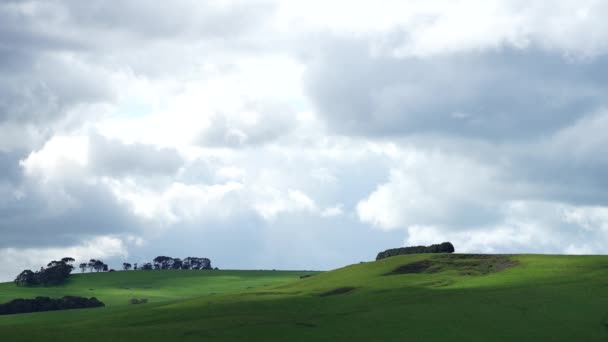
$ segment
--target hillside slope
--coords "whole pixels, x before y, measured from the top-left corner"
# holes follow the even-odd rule
[[[522,255],[405,255],[350,266],[304,279],[298,277],[311,272],[230,271],[194,273],[177,271],[155,272],[125,272],[79,276],[63,288],[42,290],[58,294],[93,294],[109,305],[105,308],[5,316],[0,316],[0,340],[13,341],[51,340],[74,341],[201,341],[446,341],[608,341],[608,256],[556,256]],[[29,294],[37,296],[41,289],[19,289],[10,284],[1,284],[0,301]],[[141,305],[125,304],[132,296],[150,298],[150,303]]]

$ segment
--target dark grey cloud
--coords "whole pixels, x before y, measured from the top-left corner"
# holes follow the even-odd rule
[[[77,53],[82,51],[82,45],[75,41],[67,31],[63,32],[53,25],[52,17],[45,11],[26,12],[23,8],[28,4],[19,2],[5,2],[0,5],[0,68],[3,76],[0,80],[0,123],[5,122],[31,123],[35,125],[48,126],[55,120],[65,115],[65,111],[75,105],[106,100],[111,98],[112,92],[108,87],[106,77],[94,68],[84,65],[67,53]],[[39,3],[42,7],[54,5],[50,3],[46,5]]]
[[[107,101],[113,97],[113,92],[106,83],[107,79],[99,72],[78,66],[62,58],[51,57],[47,58],[41,57],[31,65],[32,70],[26,73],[13,73],[7,72],[0,82],[0,122],[4,121],[35,125],[43,129],[50,129],[54,121],[63,118],[69,109],[79,104],[88,104]]]
[[[7,247],[25,248],[30,247],[66,247],[76,245],[88,238],[106,234],[118,234],[139,233],[143,227],[143,222],[132,214],[129,207],[117,202],[113,193],[106,187],[102,185],[86,184],[86,182],[76,181],[70,184],[63,183],[61,187],[52,189],[57,194],[51,194],[38,188],[39,184],[24,185],[22,195],[4,203],[0,203],[0,248]]]
[[[98,176],[120,177],[129,176],[155,178],[175,173],[183,161],[175,149],[161,149],[141,144],[127,145],[92,133],[89,146],[89,163],[83,174],[77,173],[78,177],[44,181],[38,177],[46,177],[47,170],[26,175],[20,161],[26,160],[28,153],[0,152],[0,233],[0,248],[11,247],[21,248],[36,247],[65,247],[79,245],[82,241],[99,236],[117,234],[141,234],[144,227],[144,221],[133,213],[131,206],[118,201],[111,188],[102,182],[93,180]],[[145,222],[147,228],[153,228],[154,222]],[[69,166],[65,166],[64,171],[69,173]]]
[[[533,138],[539,135],[548,134],[573,123],[583,114],[606,103],[604,95],[608,89],[608,58],[601,56],[590,59],[576,59],[565,56],[561,52],[538,49],[531,47],[523,49],[507,46],[500,48],[423,57],[393,57],[373,54],[368,40],[335,39],[323,45],[323,49],[309,65],[306,75],[306,90],[319,112],[333,130],[341,133],[371,136],[394,136],[425,133],[433,133],[496,140],[516,140]]]
[[[608,171],[608,160],[602,157],[608,149],[608,112],[604,109],[582,116],[572,125],[561,130],[550,136],[539,139],[536,143],[523,146],[512,146],[508,154],[512,159],[507,168],[507,174],[525,179],[539,189],[543,189],[545,198],[557,198],[567,203],[579,205],[608,205],[608,194],[604,190],[608,185],[608,180],[605,176]]]
[[[21,182],[22,178],[22,174],[20,164],[19,166],[19,161],[26,156],[27,152],[22,152],[14,151],[6,152],[0,151],[0,182],[4,182],[13,184],[17,184]]]
[[[0,68],[13,69],[26,67],[35,57],[38,53],[52,51],[59,52],[63,51],[78,50],[85,47],[75,39],[73,34],[61,30],[57,25],[61,22],[61,6],[56,2],[20,1],[3,1],[0,6],[0,48],[4,52],[0,58]],[[32,6],[37,9],[32,11]]]
[[[217,1],[198,2],[200,1],[183,0],[151,5],[149,2],[141,0],[131,0],[123,2],[120,6],[105,1],[97,0],[85,3],[75,0],[66,2],[65,10],[72,25],[107,32],[119,32],[141,37],[145,39],[155,38],[160,39],[169,39],[184,35],[192,37],[227,37],[242,33],[258,25],[271,14],[276,6],[269,2],[237,2],[229,6]]]
[[[51,178],[44,181],[38,177],[47,177],[52,170],[43,169],[31,174],[25,174],[25,168],[20,164],[20,160],[26,160],[28,154],[19,154],[14,152],[0,153],[0,194],[4,195],[0,203],[0,247],[64,247],[78,245],[81,241],[98,236],[114,234],[139,234],[143,232],[144,220],[136,215],[130,205],[120,202],[109,186],[103,182],[99,181],[99,177],[110,177],[114,179],[125,177],[135,177],[140,180],[150,180],[152,186],[162,186],[161,178],[173,176],[184,162],[177,150],[172,148],[159,148],[143,144],[127,144],[92,133],[89,139],[88,162],[73,178],[61,176],[70,172],[70,166],[65,162],[61,164],[60,179]],[[146,222],[147,228],[153,228],[154,222]]]

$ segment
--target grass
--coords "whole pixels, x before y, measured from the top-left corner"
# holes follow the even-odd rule
[[[394,256],[377,262],[357,264],[303,279],[298,277],[312,272],[278,271],[215,271],[203,272],[183,271],[123,272],[77,275],[66,285],[58,288],[18,288],[11,284],[0,284],[0,303],[18,297],[77,295],[95,296],[107,304],[107,308],[0,316],[0,341],[36,341],[40,340],[85,341],[406,341],[608,341],[608,256],[553,256],[531,255],[500,256],[424,255]],[[148,304],[129,304],[130,298],[149,298]]]

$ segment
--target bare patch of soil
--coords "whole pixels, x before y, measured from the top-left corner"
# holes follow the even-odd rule
[[[422,273],[426,273],[434,264],[429,260],[423,260],[403,265],[398,267],[392,271],[384,275],[405,274]]]
[[[471,275],[469,276],[484,275],[502,271],[518,265],[517,261],[513,260],[510,256],[506,255],[478,254],[445,254],[425,260],[415,262],[397,267],[393,270],[385,275],[410,274],[417,273],[435,273],[443,271],[454,270],[459,271],[461,275]]]

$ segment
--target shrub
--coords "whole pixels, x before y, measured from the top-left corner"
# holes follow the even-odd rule
[[[48,311],[88,308],[106,306],[94,297],[89,298],[72,296],[65,296],[61,298],[37,297],[34,299],[16,299],[4,304],[0,304],[0,315]]]

